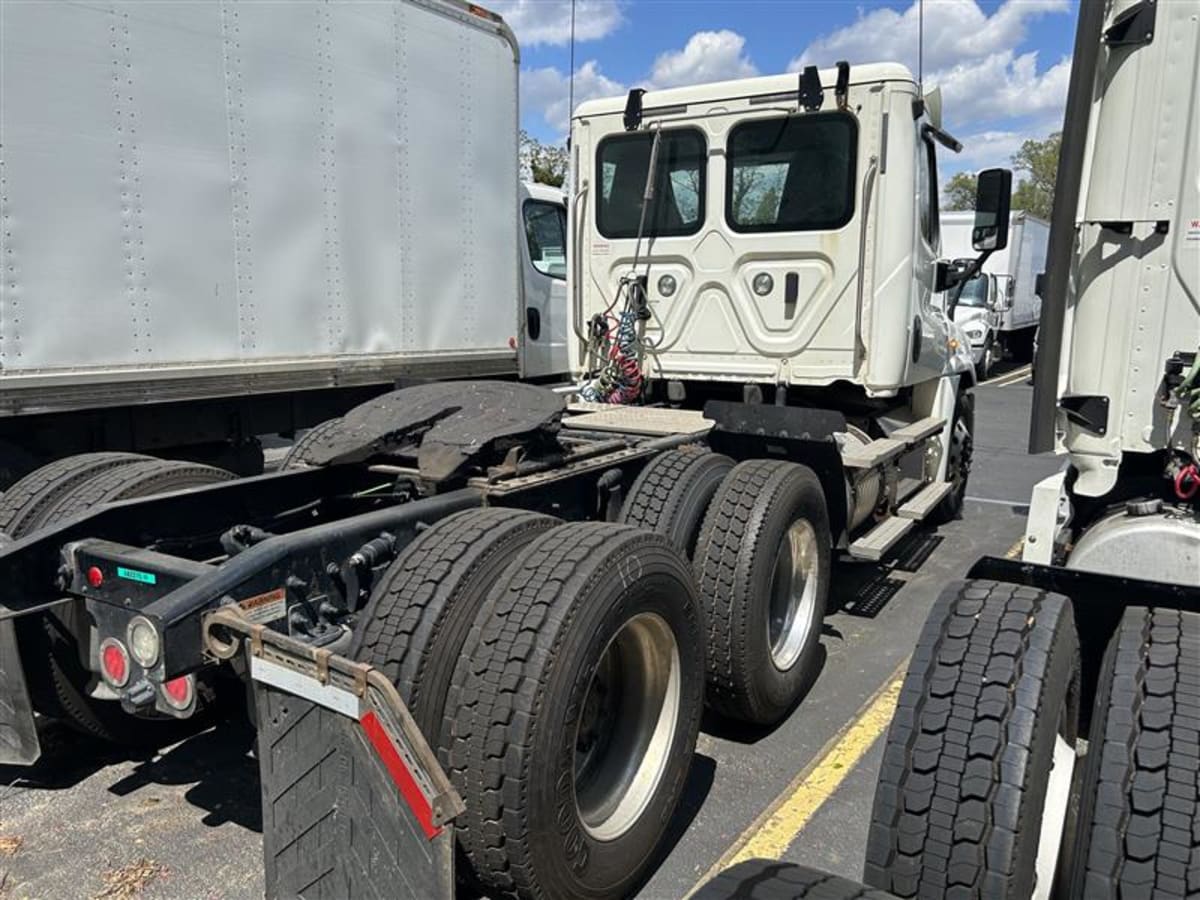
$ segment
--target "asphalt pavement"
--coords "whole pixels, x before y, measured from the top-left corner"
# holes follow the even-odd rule
[[[749,855],[768,855],[804,863],[852,878],[859,878],[883,739],[898,680],[929,609],[943,587],[957,579],[982,555],[1016,553],[1032,484],[1060,467],[1054,457],[1028,457],[1024,451],[1032,389],[1020,374],[1001,376],[978,390],[974,465],[963,519],[937,530],[920,531],[897,558],[885,564],[840,563],[833,582],[837,610],[826,619],[823,670],[809,694],[780,726],[756,732],[706,717],[683,801],[671,828],[668,852],[638,896],[652,900],[681,898],[718,866]],[[252,730],[244,724],[225,723],[160,752],[133,755],[112,750],[51,725],[43,730],[45,757],[32,769],[0,768],[0,898],[249,898],[262,896],[261,823]]]

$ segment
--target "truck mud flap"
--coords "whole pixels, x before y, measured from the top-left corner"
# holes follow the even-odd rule
[[[206,649],[221,659],[246,654],[255,699],[262,798],[265,889],[267,898],[406,897],[437,900],[454,896],[454,839],[452,821],[464,808],[392,684],[374,669],[248,623],[228,607],[207,617],[204,629]]]
[[[13,765],[31,765],[40,757],[40,744],[36,729],[28,688],[16,638],[14,618],[0,619],[0,764]],[[7,611],[0,605],[0,613]]]

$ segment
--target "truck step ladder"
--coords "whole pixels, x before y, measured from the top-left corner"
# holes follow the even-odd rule
[[[903,537],[917,524],[915,519],[892,516],[882,521],[871,530],[849,545],[849,552],[852,557],[877,562]]]
[[[945,420],[939,417],[932,416],[917,421],[896,430],[888,437],[877,439],[865,445],[848,449],[843,452],[842,461],[844,466],[851,468],[871,468],[887,462],[911,449],[918,443],[939,432],[945,424]]]
[[[924,487],[909,500],[899,507],[897,515],[902,518],[918,521],[925,519],[929,514],[953,489],[953,484],[947,481],[930,483]]]

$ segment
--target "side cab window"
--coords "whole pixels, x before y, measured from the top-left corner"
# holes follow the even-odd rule
[[[566,239],[567,233],[566,210],[563,204],[537,200],[527,200],[523,207],[526,241],[531,264],[541,274],[560,279],[566,279]]]
[[[936,152],[932,140],[922,134],[918,126],[918,143],[916,160],[918,188],[918,209],[920,229],[922,236],[936,255],[940,250],[940,233]]]

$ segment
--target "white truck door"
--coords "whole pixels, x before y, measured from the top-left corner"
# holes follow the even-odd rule
[[[568,370],[566,264],[567,213],[562,193],[556,189],[535,185],[523,186],[522,219],[522,263],[523,305],[521,325],[522,343],[522,377],[534,378],[563,374]]]

